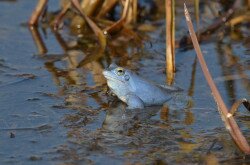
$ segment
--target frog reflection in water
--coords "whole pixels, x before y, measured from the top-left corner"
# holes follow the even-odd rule
[[[131,71],[127,69],[118,66],[112,63],[108,69],[103,71],[103,76],[107,79],[107,83],[112,92],[121,100],[127,104],[128,105],[128,109],[133,109],[138,108],[142,109],[145,106],[157,105],[161,105],[163,104],[172,98],[172,94],[181,91],[179,90],[181,89],[168,86],[163,86],[157,85],[141,77],[140,77]]]

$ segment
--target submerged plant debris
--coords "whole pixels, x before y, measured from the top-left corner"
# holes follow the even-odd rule
[[[58,1],[49,1],[47,13],[43,17],[37,28],[29,29],[26,24],[37,2],[30,0],[20,1],[6,0],[0,2],[0,125],[0,164],[56,164],[152,164],[191,164],[196,163],[203,164],[207,163],[236,164],[250,164],[250,159],[241,152],[233,142],[218,114],[217,107],[200,67],[197,63],[195,52],[186,41],[184,45],[176,44],[175,55],[176,70],[174,83],[184,89],[183,94],[192,97],[192,102],[188,108],[183,109],[175,102],[171,102],[169,108],[157,106],[147,108],[143,110],[126,110],[126,106],[115,97],[107,94],[107,88],[106,81],[102,74],[103,69],[113,62],[132,70],[141,76],[160,84],[165,84],[166,77],[165,68],[165,7],[160,0],[148,1],[138,0],[138,15],[135,22],[125,26],[114,35],[107,35],[105,49],[101,46],[100,41],[91,28],[87,26],[79,28],[72,26],[72,20],[81,17],[73,11],[69,11],[63,18],[63,27],[56,32],[51,24],[61,10]],[[213,33],[208,35],[206,39],[202,38],[201,49],[213,78],[227,106],[231,107],[234,102],[242,98],[249,99],[250,91],[250,41],[249,20],[243,18],[250,12],[247,6],[240,5],[235,8],[232,16],[229,21],[220,25]],[[232,7],[230,2],[200,1],[199,8],[199,29],[205,29],[212,24]],[[121,4],[117,4],[111,13],[100,18],[101,12],[90,17],[102,30],[119,20],[123,9]],[[175,3],[176,40],[180,41],[188,32],[183,11],[183,1]],[[250,114],[242,105],[236,113],[235,117],[247,141],[250,142]],[[192,18],[195,18],[193,1],[187,1]]]

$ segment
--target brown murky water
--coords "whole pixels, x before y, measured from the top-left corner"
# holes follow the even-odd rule
[[[197,163],[246,164],[250,163],[249,158],[243,159],[244,155],[235,146],[230,136],[225,129],[210,91],[205,80],[193,49],[184,50],[180,48],[176,50],[176,61],[177,69],[175,83],[184,89],[183,95],[189,95],[192,99],[192,105],[186,108],[179,108],[178,104],[168,110],[160,107],[149,107],[144,110],[125,110],[125,106],[115,98],[110,98],[106,93],[106,82],[102,74],[103,69],[113,62],[131,69],[140,75],[158,83],[164,84],[165,78],[165,32],[164,13],[159,1],[157,14],[153,16],[154,20],[147,20],[147,26],[141,23],[135,31],[137,35],[132,31],[125,31],[120,35],[109,39],[109,46],[103,54],[99,54],[94,34],[87,30],[81,36],[66,27],[57,34],[53,33],[50,28],[38,28],[38,32],[47,48],[47,52],[41,55],[42,49],[37,49],[30,31],[25,25],[36,3],[32,0],[18,1],[0,1],[0,135],[0,164],[111,164],[128,164],[132,163],[145,164],[190,164]],[[249,24],[244,24],[227,33],[220,31],[207,42],[201,45],[207,63],[217,85],[228,107],[236,100],[244,97],[249,99],[250,89],[250,39]],[[250,143],[250,114],[241,106],[236,118],[244,134]],[[221,7],[219,3],[211,2],[201,6],[201,26],[212,22],[210,7]],[[180,4],[177,8],[177,38],[187,33],[187,29]],[[51,1],[49,10],[55,12],[58,8],[58,1]],[[81,67],[77,68],[80,63]]]

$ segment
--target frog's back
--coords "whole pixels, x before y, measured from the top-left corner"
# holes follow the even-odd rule
[[[135,74],[133,74],[132,78],[131,85],[134,89],[135,94],[140,98],[141,98],[145,105],[158,105],[162,104],[170,99],[172,91],[170,90],[165,89],[155,84],[140,77]]]

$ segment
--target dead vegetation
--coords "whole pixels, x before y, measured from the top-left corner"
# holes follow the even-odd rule
[[[87,25],[93,32],[98,42],[93,52],[79,63],[71,63],[75,67],[80,67],[86,65],[91,61],[95,61],[102,57],[107,50],[115,56],[116,52],[111,52],[114,50],[118,50],[122,43],[118,44],[113,40],[118,39],[114,37],[118,35],[122,36],[120,40],[128,41],[132,40],[140,45],[141,43],[141,36],[137,34],[135,30],[138,19],[138,12],[139,12],[137,0],[85,0],[80,3],[78,0],[71,0],[64,3],[61,10],[50,23],[53,30],[58,41],[64,50],[67,51],[71,49],[67,42],[65,42],[58,31],[63,27],[64,18],[70,19],[70,27],[81,29]],[[233,4],[228,8],[226,12],[216,19],[212,22],[214,23],[200,31],[199,12],[199,1],[196,1],[195,6],[197,26],[198,31],[196,33],[193,29],[192,23],[186,7],[185,8],[185,14],[190,33],[190,37],[187,35],[182,37],[179,41],[175,41],[175,5],[173,0],[165,0],[166,14],[166,66],[167,80],[168,84],[172,84],[174,80],[175,68],[175,47],[183,48],[193,44],[205,76],[218,106],[219,111],[227,129],[235,142],[242,151],[246,154],[250,155],[250,148],[248,143],[239,128],[233,116],[241,103],[249,110],[250,104],[247,99],[243,99],[235,103],[229,111],[222,98],[209,72],[200,50],[198,41],[201,42],[208,41],[214,32],[225,26],[229,29],[244,22],[249,22],[249,10],[246,13],[236,12],[240,5],[241,0],[235,0]],[[40,54],[46,54],[47,49],[37,29],[40,19],[46,16],[46,6],[49,0],[39,0],[37,5],[29,21],[31,32]],[[120,6],[122,9],[119,19],[115,21],[110,19],[107,17],[116,6]]]

